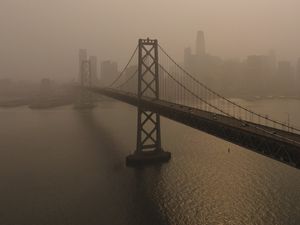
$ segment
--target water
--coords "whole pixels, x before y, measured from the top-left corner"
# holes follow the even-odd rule
[[[114,102],[101,103],[94,111],[76,111],[70,106],[47,110],[33,111],[25,107],[0,109],[0,225],[63,225],[67,224],[128,225],[158,225],[162,224],[183,225],[221,224],[240,225],[245,224],[296,225],[300,224],[300,171],[196,130],[162,118],[162,139],[164,148],[173,154],[170,162],[161,166],[154,166],[139,170],[124,167],[125,157],[135,149],[136,135],[136,109],[122,103]],[[291,123],[300,125],[300,103],[295,100],[264,100],[252,102],[241,102],[262,113],[272,113],[279,119],[285,120],[289,111]],[[226,152],[229,146],[232,152]]]

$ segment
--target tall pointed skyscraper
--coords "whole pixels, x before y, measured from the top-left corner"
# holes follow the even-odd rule
[[[199,31],[197,32],[196,45],[196,55],[199,56],[203,56],[201,57],[205,56],[206,52],[205,47],[205,42],[204,33],[203,31]]]

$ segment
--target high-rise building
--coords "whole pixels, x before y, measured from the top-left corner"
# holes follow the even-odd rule
[[[193,74],[199,79],[206,83],[207,85],[211,84],[211,86],[216,78],[217,77],[214,77],[218,69],[216,68],[222,64],[222,60],[218,57],[210,55],[206,53],[205,42],[204,32],[202,31],[198,31],[197,34],[196,39],[196,43],[195,54],[192,54],[192,52],[190,48],[186,48],[184,51],[184,66],[189,72]]]
[[[134,76],[132,75],[138,72],[138,66],[136,65],[130,65],[132,66],[128,66],[128,67],[125,71],[124,75],[125,79],[120,82],[120,83],[124,84],[125,82],[123,81],[128,80],[124,86],[121,87],[125,89],[126,90],[130,90],[134,93],[137,93],[138,85],[138,78],[137,74],[131,79],[130,77]],[[161,72],[160,75],[162,75]]]
[[[78,78],[78,82],[82,81],[81,80],[81,73],[82,65],[83,61],[87,60],[87,50],[85,49],[80,49],[79,52],[79,63]]]
[[[40,85],[40,93],[41,97],[45,97],[49,96],[53,93],[54,89],[54,82],[51,80],[47,78],[45,78],[41,80]]]
[[[93,85],[97,84],[98,80],[97,75],[98,75],[97,64],[97,57],[95,56],[91,56],[89,57],[91,68],[90,67],[91,71],[91,80],[92,84],[95,84]]]
[[[196,56],[200,56],[201,57],[205,56],[206,52],[205,47],[205,42],[204,33],[203,31],[199,31],[197,32],[196,45]]]
[[[257,95],[266,95],[269,91],[269,86],[267,80],[267,78],[270,73],[270,68],[268,58],[268,56],[264,55],[251,55],[247,57],[246,64],[246,68],[245,73],[246,71],[246,77],[245,79],[247,83],[247,87],[245,87],[248,91],[256,94]]]
[[[267,56],[268,65],[270,70],[272,74],[274,74],[277,68],[277,59],[276,54],[274,50],[270,50]]]
[[[292,75],[292,67],[290,62],[288,61],[279,61],[278,64],[278,71],[279,75],[281,75],[286,78]]]
[[[116,77],[118,73],[118,67],[116,62],[113,62],[109,60],[105,61],[104,60],[101,64],[101,77],[100,82],[102,86],[110,85]]]
[[[262,55],[252,55],[247,57],[247,64],[248,68],[252,70],[258,74],[259,75],[260,75],[266,71],[269,66],[268,63],[268,56]]]
[[[293,72],[293,68],[290,62],[288,61],[279,61],[278,64],[278,76],[279,86],[283,91],[284,93],[289,94],[290,94],[293,88],[294,82]]]

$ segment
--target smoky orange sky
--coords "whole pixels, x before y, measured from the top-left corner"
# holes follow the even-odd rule
[[[0,0],[0,78],[7,77],[22,79],[29,79],[47,77],[54,79],[71,80],[77,76],[77,56],[79,47],[88,49],[90,55],[98,56],[99,61],[109,59],[118,60],[120,68],[125,63],[137,43],[137,39],[147,37],[156,38],[178,61],[182,61],[184,47],[190,46],[194,48],[195,35],[197,30],[204,30],[206,38],[207,52],[226,58],[243,58],[251,54],[263,54],[272,48],[276,51],[279,59],[295,61],[300,57],[300,0],[155,0],[149,1],[141,0]]]

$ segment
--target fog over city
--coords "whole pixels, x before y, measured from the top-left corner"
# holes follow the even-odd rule
[[[85,0],[56,0],[52,1],[40,0],[1,0],[0,5],[0,78],[7,78],[27,80],[40,79],[46,77],[56,80],[69,81],[76,79],[78,72],[78,49],[83,48],[88,50],[90,55],[98,56],[99,63],[104,60],[112,60],[118,62],[119,69],[127,62],[130,52],[136,46],[138,38],[156,38],[179,62],[183,62],[184,47],[194,47],[197,30],[205,31],[206,51],[210,54],[226,59],[245,59],[249,55],[256,55],[267,54],[269,50],[275,50],[278,60],[289,60],[295,66],[300,54],[300,39],[299,18],[300,0],[254,0],[250,1],[242,0],[229,0],[225,1],[213,0],[190,0],[186,1],[170,0],[155,0],[151,1],[137,0]]]
[[[207,225],[211,224],[238,225],[300,225],[300,10],[300,0],[0,0],[0,225]]]

